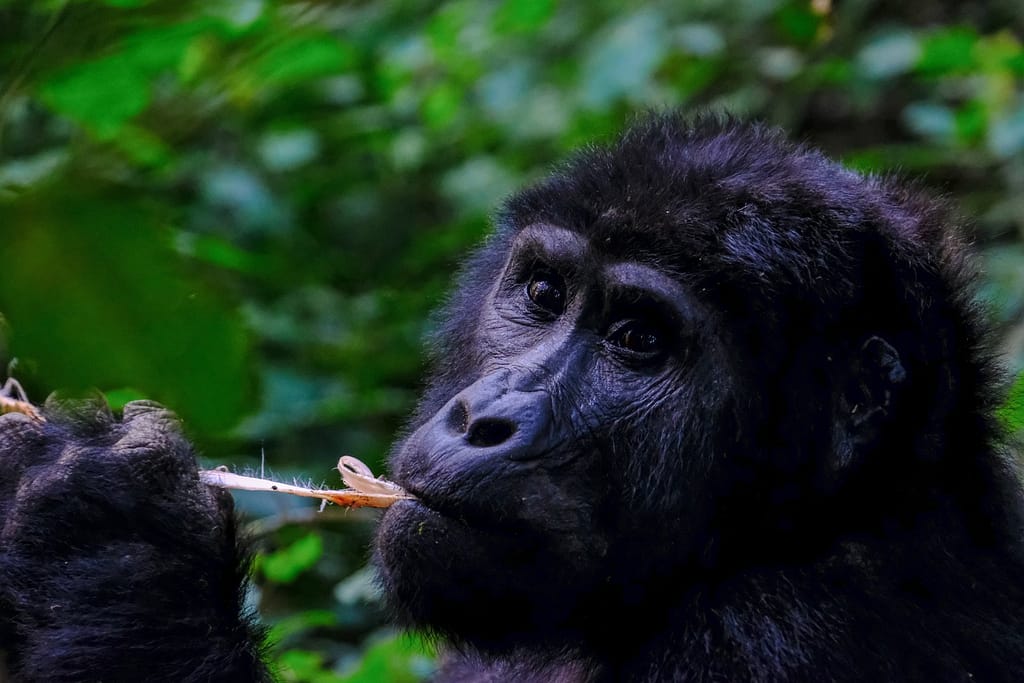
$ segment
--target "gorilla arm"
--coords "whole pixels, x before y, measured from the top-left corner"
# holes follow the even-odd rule
[[[126,405],[122,420],[115,420],[106,407],[96,404],[66,406],[50,402],[43,410],[44,422],[18,412],[0,416],[0,649],[6,656],[7,672],[13,681],[114,680],[181,681],[220,680],[271,681],[261,658],[262,633],[243,611],[247,557],[237,544],[230,495],[200,483],[192,449],[179,432],[177,418],[158,405],[141,401]]]

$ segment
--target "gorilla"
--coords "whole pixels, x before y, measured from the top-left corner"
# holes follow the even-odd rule
[[[544,180],[507,200],[487,241],[470,257],[456,281],[431,348],[432,373],[420,403],[390,457],[391,478],[416,497],[391,506],[380,520],[372,559],[396,624],[429,632],[445,644],[441,681],[1019,681],[1024,670],[1024,573],[1020,485],[994,413],[1001,381],[989,332],[976,308],[971,260],[948,207],[899,181],[857,174],[763,126],[661,113],[641,118],[614,143],[584,149]],[[117,419],[104,406],[48,403],[45,425],[19,413],[0,417],[0,641],[11,681],[267,681],[260,628],[241,608],[247,555],[237,541],[229,496],[200,484],[192,451],[171,414],[153,403],[131,403]]]

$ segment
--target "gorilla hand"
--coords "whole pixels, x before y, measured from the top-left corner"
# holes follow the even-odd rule
[[[258,632],[242,614],[246,561],[236,544],[231,499],[227,494],[200,484],[192,448],[179,432],[177,417],[155,403],[137,402],[126,405],[122,420],[116,421],[104,404],[60,404],[50,401],[44,409],[45,424],[16,413],[0,416],[0,651],[6,651],[8,672],[15,681],[110,680],[186,681],[207,680],[214,671],[221,680],[269,680],[259,660]]]

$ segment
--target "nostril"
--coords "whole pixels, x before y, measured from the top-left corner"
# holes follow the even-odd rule
[[[516,432],[516,425],[508,420],[497,418],[482,418],[474,421],[469,427],[466,438],[469,444],[476,447],[487,447],[499,445],[509,439]]]
[[[450,431],[455,433],[462,434],[466,433],[469,427],[469,420],[468,409],[464,401],[458,399],[452,407],[447,417],[447,426]]]

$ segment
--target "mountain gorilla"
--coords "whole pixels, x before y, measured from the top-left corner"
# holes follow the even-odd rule
[[[391,460],[392,478],[417,497],[392,506],[381,519],[373,558],[396,622],[436,634],[449,646],[439,678],[468,681],[1019,681],[1024,667],[1024,572],[1019,488],[992,415],[997,392],[988,334],[972,306],[971,267],[944,207],[899,184],[854,173],[764,127],[650,115],[609,146],[584,150],[546,180],[508,200],[492,235],[458,277],[434,347],[432,380]],[[191,452],[168,412],[140,402],[115,421],[103,408],[50,406],[45,426],[13,413],[0,420],[0,632],[11,680],[267,680],[257,630],[239,609],[244,572],[227,497],[200,484]]]

